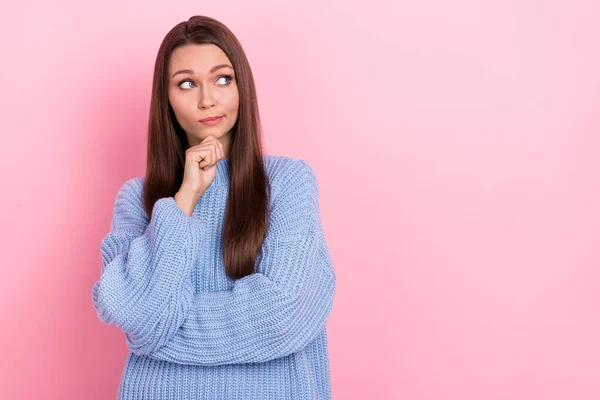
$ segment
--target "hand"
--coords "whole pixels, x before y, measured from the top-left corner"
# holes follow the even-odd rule
[[[223,147],[219,140],[210,134],[200,144],[191,147],[186,150],[184,171],[184,175],[180,190],[200,197],[213,182],[216,174],[216,163],[224,157],[224,152]]]

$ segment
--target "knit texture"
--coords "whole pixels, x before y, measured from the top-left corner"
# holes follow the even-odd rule
[[[161,198],[155,203],[150,221],[143,208],[142,197],[144,177],[133,178],[124,183],[116,197],[110,231],[101,241],[101,277],[92,287],[93,304],[100,321],[117,327],[123,331],[130,352],[126,360],[117,395],[117,399],[237,399],[241,400],[296,399],[331,399],[326,321],[332,308],[336,284],[336,277],[321,223],[317,180],[313,170],[304,160],[279,156],[263,156],[271,187],[269,199],[271,215],[266,236],[256,260],[255,273],[234,281],[226,275],[222,255],[222,234],[229,184],[230,158],[219,159],[214,181],[198,202],[191,216],[184,213],[172,197]]]

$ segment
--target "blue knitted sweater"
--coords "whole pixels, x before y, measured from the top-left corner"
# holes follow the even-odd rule
[[[336,278],[321,223],[317,181],[313,170],[304,160],[287,157],[264,155],[264,162],[272,189],[269,198],[271,214],[266,236],[256,260],[255,273],[236,280],[230,279],[225,272],[222,255],[222,233],[226,202],[229,190],[230,158],[219,159],[214,180],[198,202],[191,216],[185,214],[172,197],[161,198],[155,203],[150,221],[143,208],[142,199],[143,177],[132,178],[123,184],[116,197],[110,231],[101,242],[102,265],[100,278],[92,287],[92,298],[99,320],[123,331],[130,352],[125,362],[117,395],[117,399],[261,399],[331,399],[326,320],[333,306]]]

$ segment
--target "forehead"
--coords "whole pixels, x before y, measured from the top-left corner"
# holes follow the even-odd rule
[[[231,64],[230,60],[222,50],[217,46],[213,44],[190,44],[176,48],[172,53],[169,62],[169,73],[171,74],[175,71],[181,69],[190,69],[197,73],[203,74],[208,73],[211,67],[220,64]]]

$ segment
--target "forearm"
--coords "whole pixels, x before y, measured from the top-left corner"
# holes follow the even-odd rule
[[[191,302],[194,290],[191,279],[191,271],[203,246],[206,234],[200,221],[185,215],[172,198],[163,198],[156,202],[151,220],[142,234],[124,229],[114,229],[103,239],[101,249],[103,260],[102,274],[100,280],[94,285],[92,293],[95,308],[101,321],[117,326],[126,333],[131,348],[141,352],[149,352],[154,348],[163,344],[172,336],[183,322]]]
[[[260,272],[254,273],[236,281],[232,290],[200,293],[194,296],[188,315],[176,335],[164,345],[148,355],[153,358],[184,364],[209,366],[226,364],[262,362],[282,357],[302,349],[322,330],[333,305],[336,281],[328,255],[321,247],[314,235],[303,238],[297,238],[297,250],[279,251],[286,243],[278,242],[268,244],[267,256],[261,264],[261,271],[277,268],[282,271],[287,271],[287,277],[267,276]]]

